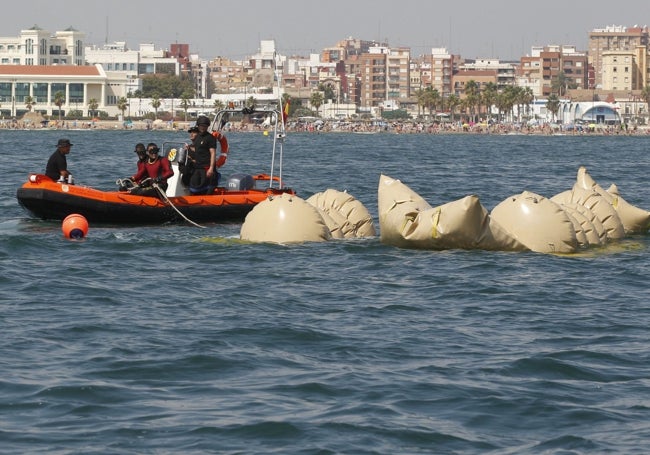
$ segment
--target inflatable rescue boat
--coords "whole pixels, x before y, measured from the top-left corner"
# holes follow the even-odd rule
[[[26,182],[17,190],[17,199],[24,208],[36,217],[47,220],[62,220],[74,213],[82,215],[90,222],[117,224],[151,224],[165,222],[191,221],[202,222],[242,221],[254,206],[271,196],[283,194],[295,194],[295,190],[283,186],[281,168],[284,138],[284,126],[281,112],[273,109],[254,110],[248,109],[240,110],[229,109],[218,112],[209,130],[219,137],[223,162],[228,153],[228,146],[222,131],[226,126],[237,123],[264,124],[267,128],[264,135],[273,134],[271,157],[271,173],[245,174],[237,173],[224,178],[206,194],[193,194],[181,182],[180,168],[187,158],[183,151],[185,143],[164,142],[161,150],[169,160],[175,175],[167,180],[168,186],[164,192],[159,186],[159,197],[133,194],[129,191],[105,191],[87,186],[56,182],[42,174],[30,174]]]

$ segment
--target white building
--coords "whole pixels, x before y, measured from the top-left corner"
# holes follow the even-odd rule
[[[73,110],[82,112],[84,116],[97,115],[91,111],[89,104],[94,99],[98,107],[92,111],[104,111],[111,116],[118,116],[117,102],[119,98],[126,96],[127,77],[118,73],[107,74],[100,65],[87,66],[29,65],[0,65],[0,113],[6,118],[20,117],[29,110],[26,103],[31,97],[32,103],[31,110],[52,116],[58,116],[59,107],[54,103],[58,93],[62,93],[64,102],[60,108],[62,115]]]
[[[148,74],[170,74],[179,76],[181,72],[181,65],[175,57],[168,57],[166,51],[162,50],[156,50],[153,44],[146,43],[140,45],[139,50],[130,50],[127,46],[126,42],[116,42],[99,47],[93,45],[85,48],[85,62],[92,65],[99,64],[108,72],[120,72],[132,77],[138,77]]]
[[[35,25],[31,29],[21,30],[19,37],[0,37],[0,64],[5,65],[76,65],[80,66],[85,64],[84,49],[85,33],[77,31],[71,27],[63,31],[58,31],[53,35],[49,32]]]

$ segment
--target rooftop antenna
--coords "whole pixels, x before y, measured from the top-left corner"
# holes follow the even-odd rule
[[[105,44],[109,43],[108,42],[108,30],[109,24],[108,26],[109,19],[107,15],[106,17],[106,21],[105,40]]]

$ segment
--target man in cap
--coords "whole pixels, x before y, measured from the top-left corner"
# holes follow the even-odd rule
[[[71,179],[71,175],[67,169],[67,160],[66,155],[70,152],[72,144],[69,139],[59,139],[57,145],[55,152],[50,157],[46,166],[45,174],[53,180],[63,182]]]
[[[216,161],[216,138],[208,132],[210,121],[208,117],[202,115],[197,118],[196,125],[198,129],[198,133],[193,142],[195,153],[195,169],[190,180],[190,192],[194,194],[205,194],[210,188],[214,188],[213,177],[216,177],[215,163]]]

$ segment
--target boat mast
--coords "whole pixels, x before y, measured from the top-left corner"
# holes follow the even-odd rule
[[[278,68],[278,56],[276,52],[274,52],[273,64],[274,66],[274,77],[277,83],[278,102],[278,106],[274,131],[273,146],[273,151],[271,167],[271,173],[270,186],[272,187],[276,146],[276,143],[279,144],[279,182],[282,183],[283,148],[284,141],[286,134],[286,126],[284,120],[281,91],[281,72]]]

